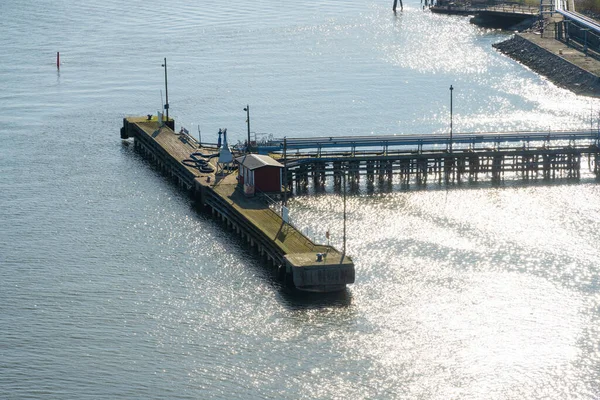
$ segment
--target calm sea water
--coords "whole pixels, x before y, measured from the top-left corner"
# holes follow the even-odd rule
[[[564,91],[494,51],[490,45],[507,37],[505,33],[476,28],[464,18],[431,15],[415,0],[405,1],[405,11],[394,17],[388,0],[222,2],[218,1],[2,0],[0,32],[0,142],[0,399],[315,399],[534,399],[600,399],[600,186],[588,175],[578,183],[489,186],[485,184],[389,192],[364,188],[349,197],[349,250],[356,263],[357,281],[345,294],[323,297],[295,297],[284,291],[257,259],[248,256],[241,242],[194,208],[190,201],[118,138],[123,116],[156,113],[163,100],[163,57],[168,57],[170,115],[204,140],[215,140],[218,129],[226,126],[234,142],[246,138],[244,106],[250,103],[252,130],[258,134],[292,136],[447,132],[450,84],[454,86],[454,125],[456,131],[577,128],[597,126],[600,103]],[[342,243],[340,194],[329,192],[294,198],[291,216],[318,241],[329,228],[335,245]],[[62,52],[60,73],[55,66],[56,51]]]

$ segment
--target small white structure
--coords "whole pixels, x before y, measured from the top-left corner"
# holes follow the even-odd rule
[[[224,129],[223,134],[223,143],[221,147],[219,152],[219,156],[217,164],[217,169],[216,174],[223,173],[224,169],[230,166],[233,162],[233,156],[227,142],[227,129]]]

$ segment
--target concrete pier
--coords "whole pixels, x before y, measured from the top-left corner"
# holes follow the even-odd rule
[[[215,153],[218,149],[202,147],[189,135],[176,133],[168,126],[159,126],[158,121],[140,117],[129,117],[124,119],[121,134],[122,139],[133,138],[136,149],[201,204],[217,219],[246,242],[250,250],[255,253],[269,266],[275,269],[282,280],[299,290],[317,292],[339,291],[355,281],[355,269],[351,258],[343,255],[333,247],[316,244],[294,227],[286,222],[262,200],[246,197],[242,191],[238,189],[236,172],[219,174],[204,172],[183,162],[190,158],[190,154],[199,151],[206,154]],[[216,165],[211,162],[213,169],[217,171]]]

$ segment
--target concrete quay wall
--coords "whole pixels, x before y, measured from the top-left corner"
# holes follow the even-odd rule
[[[579,95],[600,97],[600,77],[568,60],[569,56],[577,56],[577,50],[571,49],[563,43],[554,39],[545,39],[531,36],[536,34],[516,34],[507,40],[493,45],[500,52],[521,63],[537,73],[545,77],[558,86],[569,90]],[[596,60],[583,60],[592,63]]]

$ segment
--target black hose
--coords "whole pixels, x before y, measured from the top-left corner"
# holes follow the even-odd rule
[[[213,173],[214,169],[213,168],[209,166],[207,162],[203,160],[193,159],[185,159],[181,162],[185,165],[189,167],[196,168],[201,172],[204,173]]]
[[[198,157],[206,158],[210,159],[213,158],[218,157],[219,154],[215,153],[216,154],[211,154],[207,155],[200,152],[195,152],[193,153],[189,156],[193,158]]]

